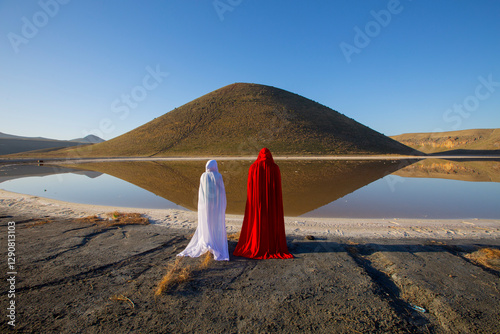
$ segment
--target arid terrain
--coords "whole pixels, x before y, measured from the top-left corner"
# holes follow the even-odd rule
[[[202,259],[183,259],[178,265],[189,273],[189,277],[177,280],[159,295],[154,296],[159,282],[170,271],[178,253],[186,246],[196,224],[196,214],[165,209],[140,212],[150,219],[150,225],[131,225],[114,221],[114,215],[105,214],[117,209],[85,206],[5,192],[1,192],[1,245],[6,244],[8,222],[15,221],[17,275],[15,283],[16,327],[17,332],[106,333],[237,333],[272,332],[349,333],[497,333],[500,326],[500,288],[499,273],[500,221],[386,221],[382,222],[317,220],[287,217],[286,222],[289,248],[296,258],[289,260],[253,260],[231,256],[231,261],[202,263]],[[228,216],[230,252],[235,248],[241,216]],[[9,298],[7,289],[2,289],[0,305],[5,311]],[[3,320],[1,330],[6,331],[9,325]],[[6,259],[6,248],[2,247],[2,258]],[[101,219],[82,218],[96,215]]]
[[[493,154],[498,155],[500,152],[500,129],[471,129],[465,130],[443,132],[421,133],[408,133],[390,137],[398,141],[403,144],[413,148],[424,153],[430,154],[443,152],[447,151],[452,152],[472,154]]]

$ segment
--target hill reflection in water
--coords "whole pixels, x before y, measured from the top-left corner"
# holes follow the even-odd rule
[[[285,216],[299,216],[330,203],[410,164],[412,162],[401,160],[369,161],[339,161],[331,160],[325,161],[319,160],[290,161],[278,160],[282,176],[283,197]],[[127,181],[188,209],[196,211],[199,183],[199,179],[205,168],[205,161],[128,161],[120,162],[86,163],[76,165],[72,167],[105,173]],[[245,206],[248,169],[252,161],[219,161],[219,170],[223,176],[228,200],[227,214],[243,214]]]
[[[455,160],[433,159],[427,159],[417,162],[394,173],[394,174],[402,177],[419,178],[435,178],[475,182],[500,182],[500,158],[488,160],[484,159],[478,160]]]

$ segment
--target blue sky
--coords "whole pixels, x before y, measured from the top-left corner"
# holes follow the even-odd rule
[[[334,1],[293,1],[217,0],[202,1],[46,0],[34,1],[2,0],[0,7],[0,132],[18,135],[70,139],[93,133],[107,139],[118,136],[202,95],[234,82],[249,82],[270,85],[294,92],[321,103],[387,135],[405,133],[500,127],[500,1],[433,0],[367,1],[356,0]]]

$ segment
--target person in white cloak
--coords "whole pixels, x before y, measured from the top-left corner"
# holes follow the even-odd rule
[[[209,251],[213,254],[215,260],[229,260],[227,236],[225,222],[226,198],[225,189],[222,176],[218,171],[217,162],[214,160],[209,160],[206,165],[206,171],[201,175],[200,182],[198,204],[198,225],[196,230],[186,249],[176,256],[182,256],[197,257]]]

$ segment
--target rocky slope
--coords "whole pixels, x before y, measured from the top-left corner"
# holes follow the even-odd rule
[[[425,153],[434,153],[453,150],[479,150],[484,151],[489,150],[493,151],[500,150],[500,129],[473,129],[447,132],[423,133],[410,133],[390,137],[396,140],[403,144]]]

